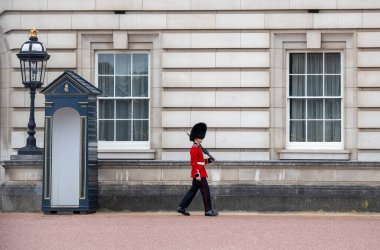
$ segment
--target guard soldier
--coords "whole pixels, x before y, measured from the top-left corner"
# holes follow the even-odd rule
[[[211,163],[216,160],[212,157],[205,160],[202,152],[202,148],[201,143],[204,138],[206,134],[207,129],[207,125],[204,123],[199,123],[194,125],[189,136],[191,141],[194,143],[190,150],[191,162],[192,169],[191,170],[191,177],[193,178],[192,185],[190,189],[185,195],[180,204],[177,210],[177,212],[189,217],[190,213],[186,210],[190,204],[195,196],[198,190],[200,189],[202,195],[204,206],[205,212],[205,216],[217,216],[218,212],[214,211],[212,208],[209,185],[206,178],[208,177],[205,167],[205,164]]]

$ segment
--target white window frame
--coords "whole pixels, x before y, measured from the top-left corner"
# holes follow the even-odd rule
[[[151,123],[151,98],[150,94],[151,90],[151,55],[149,51],[126,51],[104,50],[95,51],[95,86],[98,87],[98,55],[101,54],[148,54],[148,91],[149,107],[148,132],[148,141],[98,141],[98,148],[101,149],[117,149],[115,150],[124,149],[150,149],[151,131],[150,125]],[[132,98],[121,97],[99,98],[97,99],[113,99],[111,100],[119,99],[139,99],[138,97]],[[97,113],[97,128],[99,128],[99,111]],[[99,106],[99,102],[97,102],[97,110],[99,110]],[[97,129],[98,133],[98,139],[99,137],[99,129]],[[147,99],[145,97],[140,99]]]
[[[344,149],[344,118],[345,120],[344,111],[344,60],[344,53],[340,50],[290,50],[286,52],[286,149],[297,149],[302,150],[306,149],[317,150],[319,149],[324,150],[330,150]],[[324,68],[324,53],[339,53],[341,57],[341,105],[341,142],[290,142],[290,107],[289,82],[290,68],[289,61],[291,53],[304,53],[305,55],[309,53],[323,53],[323,70]],[[305,85],[307,85],[307,76],[305,80]],[[305,96],[306,100],[310,97]],[[307,72],[307,66],[304,71]],[[323,78],[323,87],[324,85],[324,76]],[[319,96],[315,98],[320,98]],[[307,137],[307,130],[306,135]],[[325,74],[322,75],[325,76]]]

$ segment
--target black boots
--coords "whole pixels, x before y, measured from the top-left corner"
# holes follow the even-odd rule
[[[213,210],[208,210],[210,211],[205,212],[205,216],[218,216],[218,212]]]
[[[190,216],[190,213],[188,211],[187,212],[185,208],[179,207],[178,206],[177,211],[178,213],[182,213],[181,214],[186,216]]]

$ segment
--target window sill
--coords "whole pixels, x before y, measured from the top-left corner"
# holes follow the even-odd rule
[[[155,157],[155,150],[153,149],[98,149],[98,159],[101,160],[153,160]]]
[[[280,159],[281,160],[349,160],[350,158],[350,150],[290,150],[286,149],[284,150],[280,150],[278,151]]]

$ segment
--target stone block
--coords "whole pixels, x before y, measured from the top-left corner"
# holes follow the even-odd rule
[[[337,0],[323,1],[318,1],[300,0],[291,0],[289,1],[290,9],[319,9],[336,9],[337,7]]]
[[[221,131],[217,130],[216,133],[216,148],[269,148],[269,133],[262,131]],[[233,138],[233,140],[230,139]]]
[[[38,27],[39,30],[49,29],[52,30],[69,30],[73,28],[72,25],[72,15],[64,12],[62,13],[49,14],[41,13],[37,15],[35,14],[24,14],[20,16],[19,16],[21,24],[21,29],[31,30],[31,26]],[[82,15],[79,16],[82,17]]]
[[[6,40],[8,44],[8,49],[14,50],[15,49],[19,50],[23,43],[24,43],[29,40],[28,33],[29,32],[15,33],[17,32],[12,32],[6,35]],[[43,43],[46,47],[51,48],[47,46],[48,36],[46,32],[40,32],[38,35],[38,41],[42,43]]]
[[[307,44],[307,48],[310,49],[320,49],[321,47],[321,31],[317,30],[309,30],[306,32]]]
[[[167,14],[167,29],[215,29],[215,14],[187,14],[189,13],[183,14],[169,14],[171,13]]]
[[[375,161],[380,161],[380,152],[379,150],[373,151],[372,150],[368,152],[364,150],[360,150],[358,153],[358,161],[368,161],[372,162]]]
[[[11,30],[17,30],[21,28],[21,22],[20,17],[19,15],[3,14],[2,14],[0,18],[0,22],[2,27],[2,32],[5,33]],[[30,30],[30,27],[29,28]]]
[[[75,49],[77,46],[77,38],[76,33],[62,32],[55,32],[53,33],[49,32],[47,36],[47,41],[46,46],[48,49]]]
[[[267,52],[216,52],[216,67],[239,68],[260,67],[269,67],[269,53]]]
[[[48,0],[48,10],[65,10],[63,11],[72,10],[95,10],[95,0],[84,0],[80,1],[74,0],[67,0],[63,1],[59,0]]]
[[[162,180],[165,181],[188,181],[190,177],[189,169],[164,169],[166,168],[162,169]]]
[[[254,167],[248,169],[243,168],[239,168],[238,171],[239,171],[239,175],[238,180],[241,181],[250,181],[255,182],[256,180],[256,173],[257,169]]]
[[[358,114],[358,127],[361,128],[380,128],[380,111],[359,111]]]
[[[269,48],[270,46],[270,34],[268,33],[241,33],[241,48]]]
[[[27,126],[29,119],[29,110],[22,111],[18,110],[14,110],[11,114],[11,126],[14,128],[27,128]],[[44,112],[35,112],[35,120],[37,127],[43,127],[44,125]]]
[[[76,68],[77,66],[77,60],[76,52],[49,52],[50,56],[50,58],[48,62],[47,63],[47,67],[48,69],[55,68],[61,68],[65,69],[72,68]]]
[[[357,1],[353,0],[337,0],[337,8],[340,9],[379,9],[380,7],[380,3],[376,0]]]
[[[162,180],[161,175],[162,177],[162,169],[144,169],[140,168],[139,171],[139,181],[158,181]]]
[[[245,14],[241,13],[241,14],[222,13],[218,13],[217,15],[216,13],[216,22],[215,20],[216,29],[264,29],[264,14],[256,14],[258,13],[250,14]]]
[[[221,176],[220,180],[223,181],[234,181],[239,180],[239,169],[235,168],[237,169],[221,169]],[[244,178],[246,173],[242,173],[242,177]],[[249,174],[248,172],[247,174]]]
[[[192,71],[191,74],[191,87],[240,87],[240,72],[238,71]]]
[[[191,124],[196,124],[196,123],[201,121],[206,123],[209,127],[240,127],[240,112],[238,111],[191,111]]]
[[[162,93],[162,106],[165,107],[215,107],[215,91],[166,91]]]
[[[380,47],[380,32],[358,32],[357,35],[357,46],[360,48],[369,48],[376,47],[374,48]]]
[[[76,13],[72,14],[72,29],[82,29],[86,30],[101,29],[117,29],[121,28],[121,17],[112,13],[108,14],[102,14],[94,12],[88,12],[84,13]],[[119,25],[120,22],[120,26]]]
[[[147,13],[141,14],[137,14],[127,13],[127,14],[120,16],[120,29],[129,29],[133,30],[146,29],[166,29],[166,14]]]
[[[163,111],[162,114],[162,127],[174,127],[187,128],[191,127],[190,115],[190,111]]]
[[[289,9],[289,1],[287,0],[268,0],[264,1],[258,0],[241,0],[241,9],[246,10],[262,10],[281,9]]]
[[[380,107],[380,91],[359,91],[358,94],[358,107]]]
[[[380,57],[380,52],[374,51],[359,51],[358,54],[358,67],[380,67],[380,60],[379,55]]]
[[[241,71],[241,87],[269,87],[269,72],[267,71]]]
[[[170,53],[163,53],[162,56],[162,67],[165,68],[214,68],[215,66],[215,53],[211,52],[180,52],[172,53],[168,52]]]
[[[269,107],[269,95],[268,91],[216,91],[216,107]]]
[[[211,33],[207,32],[209,33],[192,33],[191,36],[191,48],[240,48],[241,44],[240,33]]]
[[[369,182],[367,183],[373,182],[377,182],[380,178],[380,171],[376,170],[365,169],[359,170],[361,169],[339,169],[341,170],[336,170],[336,179],[334,179],[338,182],[349,182],[364,183]]]
[[[314,182],[333,182],[335,179],[335,170],[333,169],[303,169],[302,171],[298,171],[297,176],[297,183],[302,183],[309,182],[307,183]]]
[[[240,120],[241,127],[258,128],[269,128],[269,115],[270,117],[269,111],[241,111],[241,116]]]
[[[191,85],[191,72],[189,71],[184,72],[184,71],[178,71],[173,72],[163,71],[162,74],[162,86],[165,87],[190,87]]]
[[[114,48],[117,49],[127,49],[128,47],[128,33],[124,31],[113,31],[113,40]]]
[[[221,151],[217,151],[214,149],[213,148],[210,152],[211,155],[215,158],[217,162],[224,161],[239,161],[240,159],[240,152],[238,151],[234,151],[230,149],[229,148],[227,152],[226,150]]]
[[[261,152],[252,152],[248,151],[246,152],[244,151],[240,153],[240,160],[243,161],[266,161],[270,160],[269,152],[265,151]]]
[[[178,0],[174,1],[170,0],[144,0],[143,3],[143,10],[166,10],[164,11],[171,10],[190,10],[191,2],[191,0]]]
[[[302,29],[311,29],[315,28],[313,25],[313,14],[293,13],[282,13],[280,14],[265,14],[265,29],[293,29],[297,28]]]
[[[11,148],[20,148],[25,146],[26,144],[26,133],[23,131],[12,131],[11,134]]]
[[[162,34],[162,48],[191,48],[191,33],[176,33],[166,32]]]
[[[162,153],[161,159],[164,160],[183,161],[189,161],[190,159],[189,151],[168,151],[166,150],[162,152]],[[190,144],[189,148],[189,150],[191,146]]]
[[[380,71],[358,71],[358,87],[380,87]]]
[[[361,28],[362,26],[362,17],[363,19],[362,13],[319,13],[318,15],[314,15],[314,28],[318,29],[335,28]]]
[[[142,5],[143,0],[110,0],[106,1],[102,0],[96,0],[96,10],[142,10],[143,4]]]
[[[164,131],[162,134],[162,148],[184,149],[188,149],[192,146],[192,142],[189,141],[189,138],[187,134],[183,131]],[[215,148],[215,132],[213,131],[208,131],[207,134],[206,138],[203,140],[202,145],[203,145],[207,148]]]
[[[361,149],[380,149],[380,132],[358,132],[358,148]]]
[[[240,2],[235,0],[191,0],[191,9],[194,10],[240,10]]]
[[[10,106],[13,107],[25,107],[25,90],[23,89],[19,89],[21,90],[13,90],[10,95],[11,96],[10,101]]]
[[[372,12],[366,12],[362,14],[362,28],[378,28],[380,24],[380,13]]]

